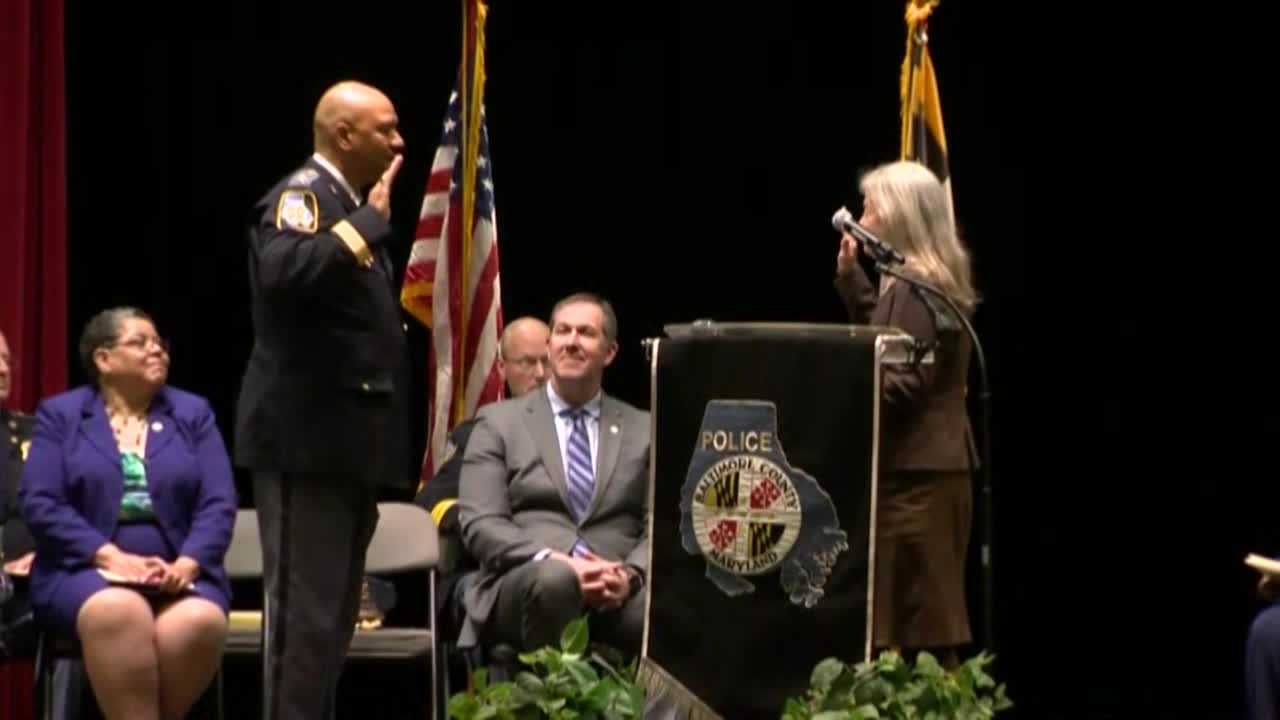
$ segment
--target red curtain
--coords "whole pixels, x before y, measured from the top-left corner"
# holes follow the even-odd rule
[[[65,389],[67,380],[66,143],[63,0],[3,0],[0,4],[0,252],[0,330],[5,333],[16,364],[8,407],[30,412],[40,398]],[[0,718],[32,718],[32,675],[30,662],[9,660],[0,664]]]
[[[67,251],[66,142],[63,0],[3,0],[0,22],[0,329],[5,333],[16,363],[9,407],[30,412],[40,398],[65,389],[67,381]]]

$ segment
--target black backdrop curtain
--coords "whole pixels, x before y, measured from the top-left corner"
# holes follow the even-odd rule
[[[1199,203],[1205,185],[1234,185],[1179,167],[1186,137],[1237,138],[1203,129],[1168,141],[1157,136],[1191,107],[1235,107],[1246,92],[1220,104],[1197,101],[1199,90],[1239,72],[1210,73],[1204,83],[1111,53],[1151,28],[1125,24],[1122,9],[942,2],[929,28],[946,121],[957,212],[984,299],[975,319],[989,356],[994,386],[998,676],[1008,681],[1021,718],[1230,716],[1238,706],[1243,633],[1257,606],[1240,559],[1245,551],[1280,552],[1266,451],[1277,437],[1274,373],[1254,371],[1266,356],[1219,353],[1220,342],[1254,346],[1269,333],[1270,292],[1198,261],[1204,239],[1154,231],[1156,218],[1200,209],[1218,232],[1231,216],[1253,213],[1238,202]],[[898,72],[905,44],[901,3],[546,3],[494,0],[490,13],[488,102],[506,317],[547,313],[554,299],[581,288],[603,292],[616,302],[623,349],[605,381],[609,391],[647,406],[648,376],[639,341],[670,323],[696,320],[840,322],[844,314],[830,284],[837,245],[827,221],[840,204],[856,208],[858,171],[898,155]],[[382,8],[345,3],[241,0],[204,8],[78,2],[68,7],[69,321],[73,331],[105,305],[127,302],[147,308],[174,342],[172,381],[209,396],[227,435],[250,338],[242,225],[253,199],[310,153],[310,114],[324,87],[352,76],[383,87],[397,105],[409,151],[392,200],[402,268],[459,55],[458,3],[432,2]],[[1148,115],[1133,101],[1142,82],[1174,87],[1187,104],[1170,114]],[[1156,692],[1178,668],[1195,674],[1194,693]],[[1178,178],[1181,189],[1148,201],[1146,187],[1159,175]],[[1176,169],[1166,173],[1136,154],[1158,147]],[[415,387],[420,452],[426,385]],[[415,360],[425,368],[425,333],[414,328]],[[1208,61],[1209,50],[1162,55]],[[1266,237],[1258,227],[1220,240]]]

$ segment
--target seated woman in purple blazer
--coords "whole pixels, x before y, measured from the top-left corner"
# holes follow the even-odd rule
[[[91,384],[44,400],[40,405],[20,492],[23,514],[37,543],[30,585],[31,603],[41,624],[80,638],[85,666],[99,705],[108,719],[182,717],[212,681],[220,662],[231,590],[222,562],[230,541],[237,505],[232,469],[211,409],[203,398],[166,386],[170,356],[147,314],[132,308],[116,308],[99,313],[86,325],[78,350]]]

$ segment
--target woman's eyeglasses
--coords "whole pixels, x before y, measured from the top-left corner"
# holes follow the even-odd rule
[[[168,354],[170,350],[170,343],[167,339],[154,336],[136,336],[128,338],[114,341],[104,346],[105,347],[123,346],[141,351],[146,351],[149,347],[153,345]]]

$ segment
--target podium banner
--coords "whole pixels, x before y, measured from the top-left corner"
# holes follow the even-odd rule
[[[804,695],[815,663],[828,656],[855,662],[869,657],[869,644],[880,363],[889,355],[904,353],[910,338],[887,328],[840,325],[737,325],[669,326],[668,337],[651,341],[652,461],[648,614],[639,676],[668,716],[683,718],[778,718],[786,697]]]

